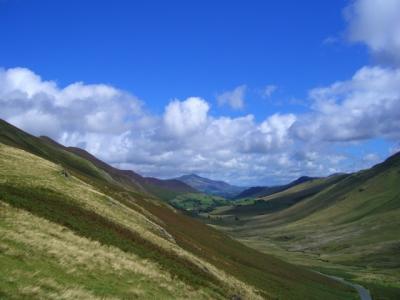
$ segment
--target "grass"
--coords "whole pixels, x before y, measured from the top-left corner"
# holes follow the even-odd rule
[[[196,214],[201,213],[208,212],[212,210],[216,207],[225,205],[230,202],[221,197],[197,193],[186,193],[184,194],[177,195],[177,196],[168,202],[175,207]]]
[[[375,299],[400,299],[400,258],[399,254],[400,244],[399,228],[400,224],[400,159],[398,155],[371,169],[359,172],[345,178],[304,199],[293,206],[274,213],[255,212],[240,216],[240,222],[234,222],[229,212],[221,210],[217,213],[218,219],[214,223],[217,227],[226,231],[248,245],[265,252],[270,253],[302,266],[321,269],[330,274],[339,273],[344,277],[348,277],[370,289]],[[288,191],[270,196],[267,202],[289,196]]]
[[[279,192],[263,197],[255,199],[253,198],[245,198],[231,203],[230,207],[226,207],[226,209],[221,210],[220,214],[229,215],[233,215],[238,217],[259,215],[276,212],[287,208],[321,191],[347,177],[347,175],[340,175],[324,178],[314,179],[294,186]],[[219,210],[212,213],[215,215],[219,214]]]
[[[171,277],[188,290],[181,288],[172,288],[177,293],[191,293],[189,297],[200,298],[204,295],[213,298],[224,298],[228,295],[240,295],[244,298],[257,298],[253,285],[260,291],[264,298],[277,298],[294,299],[301,295],[306,299],[334,298],[353,299],[354,293],[341,285],[248,248],[241,244],[191,218],[175,212],[160,202],[138,196],[135,192],[118,190],[114,185],[99,187],[97,179],[79,178],[74,175],[65,176],[62,167],[18,149],[0,145],[0,200],[9,204],[8,208],[21,213],[21,209],[32,218],[80,238],[111,249],[125,253],[139,264],[149,263],[167,277]],[[3,294],[30,295],[37,293],[38,297],[48,297],[40,281],[52,277],[46,268],[62,269],[58,262],[46,261],[54,258],[41,250],[37,250],[43,257],[30,261],[22,257],[29,257],[36,247],[40,247],[44,240],[53,240],[45,236],[36,246],[27,244],[28,240],[15,236],[8,239],[7,245],[19,253],[16,258],[11,258],[8,252],[2,257],[2,274],[7,274],[10,269],[19,270],[15,280],[22,283],[20,287],[6,281],[1,289]],[[59,281],[61,292],[55,286],[52,291],[61,297],[66,286],[76,286],[76,290],[69,291],[72,295],[83,293],[88,297],[106,297],[112,295],[123,298],[124,293],[128,293],[124,287],[124,277],[113,285],[111,278],[109,289],[103,290],[108,277],[100,271],[92,271],[89,276],[97,277],[93,282],[85,274],[73,284],[68,283],[69,273],[61,273]],[[84,260],[85,254],[67,247],[65,252]],[[46,278],[30,278],[26,270],[36,270]],[[21,232],[23,227],[17,222],[11,231]],[[170,291],[165,291],[165,295],[180,296]],[[139,293],[146,293],[147,287],[143,286],[144,292],[136,288]],[[10,226],[2,223],[2,228]],[[78,284],[87,281],[85,285]],[[153,288],[149,287],[149,294]]]
[[[256,299],[260,297],[267,299],[356,299],[354,291],[341,284],[245,246],[222,233],[174,210],[167,204],[154,198],[138,189],[134,185],[127,187],[128,182],[122,182],[86,160],[35,138],[1,122],[0,139],[18,148],[0,144],[0,200],[7,222],[0,222],[0,231],[7,232],[6,249],[1,248],[1,274],[9,274],[10,270],[15,271],[14,280],[0,282],[0,295],[9,298],[80,298],[119,298],[231,298]],[[97,261],[87,260],[87,254],[98,248],[106,249],[136,264],[131,273],[118,269],[119,262],[104,257]],[[21,235],[22,219],[27,219],[27,224],[39,222],[44,225],[36,228],[36,233]],[[153,271],[163,276],[154,285],[132,284],[131,280],[152,282]],[[67,255],[83,263],[78,267],[68,267]],[[66,250],[62,256],[56,256],[56,241]],[[91,243],[85,250],[80,251],[78,245],[83,241]],[[169,285],[169,277],[175,282],[171,290],[161,288]],[[53,287],[45,285],[48,278],[56,280]],[[35,236],[36,243],[30,245],[28,235]],[[59,229],[60,233],[50,232],[44,227]],[[80,275],[75,278],[73,272],[76,268]],[[159,290],[163,297],[153,291]],[[140,266],[148,270],[148,275]],[[71,233],[75,238],[69,239]]]
[[[213,297],[220,298],[228,292],[228,286],[235,284],[235,280],[223,275],[208,264],[201,261],[164,237],[165,233],[158,225],[137,212],[103,194],[77,179],[63,176],[58,166],[20,150],[0,145],[1,183],[0,198],[15,207],[26,210],[38,217],[44,218],[54,223],[67,228],[82,237],[99,242],[104,245],[115,247],[127,253],[133,254],[144,260],[150,260],[156,263],[165,272],[169,273],[177,280],[185,283],[201,293],[205,291]],[[244,284],[241,290],[231,287],[232,292],[243,293],[253,293]],[[15,164],[22,165],[25,168],[15,168]],[[219,278],[224,278],[225,282]]]
[[[32,136],[5,122],[0,119],[0,141],[1,143],[22,149],[46,159],[57,164],[64,165],[70,169],[82,174],[86,174],[94,178],[95,178],[116,184],[109,174],[95,167],[92,163],[64,150],[59,149],[50,143],[38,138]]]
[[[356,299],[356,296],[352,290],[326,278],[303,269],[295,267],[271,256],[263,254],[247,247],[217,230],[205,226],[198,220],[182,215],[178,215],[169,210],[165,210],[162,206],[146,201],[139,201],[141,205],[153,214],[166,226],[166,230],[173,235],[178,245],[215,265],[245,282],[254,286],[260,290],[264,298],[270,299]]]
[[[143,297],[147,298],[160,297],[170,298],[179,297],[184,298],[193,296],[194,292],[190,287],[170,276],[168,272],[163,271],[158,265],[142,259],[133,254],[124,252],[115,247],[105,245],[95,241],[78,236],[72,231],[66,228],[0,202],[1,225],[0,230],[1,243],[0,254],[1,267],[0,278],[0,289],[5,299],[30,299],[34,298],[49,299],[77,299],[132,298]]]

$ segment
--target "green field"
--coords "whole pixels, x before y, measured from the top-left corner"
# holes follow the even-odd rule
[[[257,211],[257,204],[239,207],[219,208],[214,211],[209,219],[218,228],[226,231],[239,240],[259,250],[272,254],[297,264],[314,268],[329,274],[336,274],[362,284],[370,289],[374,299],[400,299],[400,190],[400,155],[398,154],[373,168],[343,177],[326,185],[322,190],[298,200],[299,195],[308,193],[311,188],[315,188],[315,183],[310,182],[259,200],[267,203],[283,201],[289,203],[293,199],[293,204],[277,211],[269,211],[263,206]]]
[[[208,212],[219,206],[223,206],[228,204],[230,202],[222,197],[204,194],[198,193],[186,193],[184,194],[177,195],[177,196],[168,202],[174,207],[193,213],[197,213],[195,214],[201,213]]]
[[[135,298],[230,299],[239,297],[243,299],[357,299],[355,291],[342,284],[248,247],[195,219],[188,217],[136,186],[112,176],[89,161],[16,129],[6,123],[0,127],[0,242],[0,298],[11,299],[130,299]]]

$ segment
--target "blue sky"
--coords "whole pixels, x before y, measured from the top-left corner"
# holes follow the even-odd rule
[[[352,98],[357,92],[358,81],[351,78],[364,67],[371,80],[382,77],[374,68],[380,68],[386,72],[398,70],[397,43],[376,42],[376,37],[398,33],[398,23],[392,15],[399,6],[392,0],[384,0],[384,9],[374,10],[372,0],[340,1],[112,1],[0,1],[0,65],[8,84],[21,74],[6,72],[18,67],[41,78],[35,83],[53,82],[58,92],[79,81],[88,86],[104,84],[124,94],[106,102],[94,100],[81,120],[89,120],[107,110],[107,105],[116,106],[113,117],[125,109],[125,101],[135,103],[135,113],[117,117],[112,129],[99,123],[95,126],[79,129],[77,124],[60,124],[56,133],[34,121],[69,115],[72,106],[51,104],[58,99],[54,91],[37,89],[37,96],[24,90],[33,102],[21,111],[12,107],[9,96],[3,96],[4,103],[8,102],[0,116],[35,134],[47,134],[64,143],[78,145],[121,167],[133,168],[145,174],[166,177],[192,172],[246,184],[267,184],[288,180],[302,173],[322,175],[334,170],[338,171],[364,167],[385,157],[398,146],[397,126],[363,132],[361,124],[378,124],[383,115],[376,116],[374,123],[348,116],[346,124],[337,124],[328,115],[346,110],[346,100],[352,108],[357,101]],[[248,130],[236,131],[251,139],[244,141],[231,135],[219,148],[195,149],[196,143],[214,143],[206,137],[221,134],[223,120],[232,120],[232,124],[224,126],[247,126]],[[301,166],[296,151],[314,153],[321,160],[342,155],[342,163],[311,170]],[[102,137],[98,136],[101,128],[118,140],[128,136],[119,150],[100,147]],[[252,167],[244,168],[242,164],[253,165],[263,161],[267,164],[280,159],[290,161],[290,166],[283,164],[257,171]],[[182,156],[185,151],[187,159],[214,160],[207,168],[180,162],[174,155]],[[167,127],[167,108],[186,130],[173,123],[174,132],[159,132],[161,127]],[[211,157],[210,152],[230,150],[230,142],[235,145],[242,142],[247,145],[225,157]],[[133,149],[141,146],[151,152],[151,157],[136,158]],[[326,87],[329,98],[310,97],[310,91]],[[321,124],[308,137],[303,127],[313,127],[307,123],[321,118]],[[333,135],[331,126],[342,126],[348,129],[354,124],[354,130]],[[337,106],[328,112],[322,108],[320,101],[335,101]],[[336,91],[332,84],[342,81],[350,92]],[[137,137],[130,134],[135,129],[148,138],[136,144]],[[283,117],[278,120],[271,120],[261,129],[263,122],[275,114]],[[199,131],[204,132],[195,142],[188,137]],[[375,29],[375,36],[370,36],[362,29]],[[199,101],[184,102],[191,97],[198,97]],[[251,114],[253,121],[240,121]],[[282,128],[292,131],[288,138]],[[81,100],[81,93],[70,97]],[[264,92],[268,86],[272,89],[268,95]],[[200,115],[193,113],[192,108],[200,111]],[[152,147],[165,150],[158,153]],[[45,101],[37,108],[38,100]],[[368,163],[361,158],[369,156]]]
[[[297,98],[303,99],[310,88],[326,85],[336,80],[349,78],[354,71],[369,61],[364,48],[342,44],[328,45],[323,43],[326,38],[339,36],[344,30],[345,26],[341,13],[346,1],[290,1],[73,1],[2,1],[0,15],[1,22],[0,33],[2,40],[0,65],[6,68],[20,66],[31,69],[46,79],[56,80],[62,87],[78,80],[87,83],[107,83],[133,93],[145,101],[151,111],[161,112],[171,98],[183,99],[190,96],[200,96],[215,102],[215,94],[245,84],[251,89],[257,90],[269,84],[279,85],[280,89],[276,96],[281,101]],[[246,109],[261,119],[273,111],[301,110],[303,107],[271,107],[264,102],[255,91],[251,91]],[[228,109],[218,109],[218,105],[213,105],[214,113],[239,114]]]

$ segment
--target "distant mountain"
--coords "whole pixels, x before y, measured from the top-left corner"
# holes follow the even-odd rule
[[[240,193],[234,197],[235,199],[250,198],[254,198],[265,197],[285,190],[302,183],[316,179],[316,177],[301,176],[297,179],[285,185],[273,186],[261,186],[251,187],[247,189],[244,190]]]
[[[195,174],[191,174],[189,175],[184,175],[180,177],[176,178],[178,180],[188,185],[197,190],[208,194],[231,198],[242,192],[242,191],[246,189],[245,187],[242,187],[231,185],[223,181],[217,181],[202,177]]]

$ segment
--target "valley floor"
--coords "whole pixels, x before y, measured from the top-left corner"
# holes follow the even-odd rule
[[[244,233],[240,230],[240,226],[233,225],[232,222],[225,222],[224,225],[220,225],[212,224],[213,227],[226,232],[233,237],[248,246],[281,259],[299,266],[305,267],[328,276],[333,276],[343,278],[348,282],[361,285],[367,289],[374,300],[389,300],[400,299],[400,268],[385,268],[387,269],[368,267],[363,267],[359,265],[343,264],[335,262],[333,256],[307,250],[301,250],[300,245],[296,245],[296,242],[278,241],[273,238],[269,238],[265,231],[261,236],[255,232],[252,234]]]
[[[263,198],[259,198],[253,203],[220,207],[203,217],[205,221],[226,232],[246,245],[265,253],[271,254],[281,259],[328,275],[340,277],[346,280],[366,287],[371,292],[373,299],[400,299],[400,237],[399,233],[400,223],[400,153],[393,156],[369,169],[344,176],[329,177],[303,183],[283,191]]]

